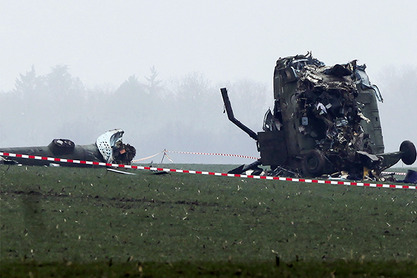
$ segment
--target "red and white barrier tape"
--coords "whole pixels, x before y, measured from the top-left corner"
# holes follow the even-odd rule
[[[165,150],[165,152],[169,153],[186,154],[199,155],[216,156],[235,157],[242,158],[246,158],[256,160],[260,159],[259,158],[252,156],[243,155],[235,154],[231,154],[215,153],[197,152],[176,151],[171,151]]]
[[[146,160],[162,154],[166,155],[168,153],[186,154],[195,155],[199,155],[218,156],[233,157],[246,158],[256,160],[260,159],[258,157],[243,155],[234,154],[214,153],[198,152],[178,151],[170,151],[165,149],[165,150],[153,155],[143,158],[134,160],[131,162],[138,162]],[[406,173],[400,172],[382,172],[382,174],[390,175],[391,174],[402,176],[406,176]]]
[[[162,151],[153,155],[147,157],[134,160],[131,162],[138,162],[150,159],[162,154],[167,157],[170,161],[172,161],[167,155],[167,153],[186,154],[191,155],[198,155],[215,156],[234,157],[251,159],[256,160],[260,159],[259,158],[252,156],[243,155],[233,154],[216,153],[196,152],[176,151],[170,151],[165,149],[165,150]]]
[[[403,189],[411,189],[416,190],[417,186],[411,185],[378,184],[372,183],[325,180],[312,179],[266,176],[261,176],[237,174],[222,173],[216,172],[203,171],[187,170],[140,166],[133,165],[115,164],[100,162],[68,159],[38,156],[21,154],[17,154],[4,152],[0,152],[0,156],[15,157],[19,158],[41,160],[55,162],[69,163],[85,165],[100,166],[142,170],[160,171],[182,173],[207,175],[246,178],[250,178],[264,180],[274,180],[295,182],[323,184],[342,185],[346,185],[364,187],[384,188]]]
[[[157,153],[153,155],[152,155],[142,158],[134,160],[131,161],[133,162],[138,162],[150,159],[155,157],[163,153],[164,152],[160,152],[158,153]]]
[[[406,176],[406,173],[400,172],[382,172],[382,174],[387,174],[387,175],[391,174],[403,176]]]

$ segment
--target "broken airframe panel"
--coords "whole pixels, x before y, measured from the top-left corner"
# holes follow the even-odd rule
[[[120,129],[114,129],[106,132],[97,138],[96,143],[87,145],[77,145],[72,141],[68,139],[53,139],[51,143],[48,146],[34,147],[0,148],[2,152],[40,156],[78,160],[110,163],[123,164],[130,164],[136,153],[136,149],[132,145],[122,143],[122,138],[124,131]],[[36,160],[20,158],[9,158],[5,157],[5,161],[13,162],[25,165],[50,165],[51,162],[43,160]],[[68,166],[86,166],[81,164],[73,164],[61,162],[57,162],[58,164]]]
[[[96,145],[102,156],[107,163],[111,163],[130,164],[133,158],[136,153],[135,149],[131,146],[127,144],[122,144],[122,138],[125,131],[118,129],[114,130],[110,130],[98,137],[96,141]]]
[[[382,95],[376,85],[371,84],[365,71],[366,65],[357,65],[356,60],[345,64],[339,64],[329,67],[309,54],[280,58],[277,62],[274,73],[274,106],[273,111],[269,110],[265,114],[262,132],[255,133],[236,119],[235,120],[226,89],[221,89],[223,98],[229,118],[233,122],[250,136],[256,140],[261,157],[257,164],[267,165],[271,166],[271,173],[310,176],[330,175],[336,172],[347,171],[351,179],[361,179],[368,175],[379,180],[381,171],[393,165],[402,159],[405,164],[413,164],[416,158],[416,148],[410,141],[404,141],[401,145],[399,152],[384,154],[384,145],[377,101],[383,102]]]

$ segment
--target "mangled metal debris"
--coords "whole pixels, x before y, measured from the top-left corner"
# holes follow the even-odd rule
[[[121,164],[131,164],[132,160],[136,154],[136,150],[132,145],[122,143],[122,138],[124,131],[120,129],[113,129],[115,130],[110,130],[98,137],[95,143],[87,145],[77,145],[72,141],[68,139],[53,139],[51,143],[47,146],[26,147],[8,148],[0,148],[0,151],[10,153],[31,155],[38,156],[77,160]],[[2,163],[16,163],[24,165],[50,165],[50,161],[44,160],[39,160],[27,159],[16,157],[11,158],[5,157]],[[86,166],[83,164],[74,164],[62,162],[53,163],[68,166]]]
[[[407,183],[412,183],[417,184],[417,171],[416,171],[409,169],[407,172],[405,177],[404,180],[401,181]]]
[[[274,73],[274,109],[266,112],[263,125],[263,131],[256,133],[234,118],[226,88],[221,89],[223,99],[229,119],[256,141],[261,158],[254,163],[234,169],[233,173],[250,168],[259,171],[259,165],[270,166],[269,174],[273,175],[280,174],[313,177],[324,175],[335,175],[342,176],[342,172],[350,179],[382,179],[381,172],[401,160],[409,166],[416,160],[416,148],[411,141],[403,141],[398,152],[384,153],[383,139],[377,101],[384,101],[377,86],[371,84],[365,71],[366,65],[357,65],[356,60],[345,64],[339,64],[329,67],[309,54],[280,58],[277,62]]]

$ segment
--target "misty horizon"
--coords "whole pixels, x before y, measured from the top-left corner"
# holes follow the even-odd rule
[[[121,128],[125,131],[124,142],[131,144],[137,148],[136,160],[165,150],[187,152],[224,153],[259,157],[254,140],[230,122],[224,112],[219,87],[227,87],[236,117],[256,132],[262,130],[263,116],[267,109],[273,107],[273,90],[265,84],[251,80],[241,80],[236,82],[214,83],[207,79],[203,74],[191,73],[177,80],[166,81],[159,79],[157,69],[151,67],[147,76],[141,79],[132,74],[115,89],[108,89],[104,91],[99,88],[93,89],[86,88],[80,78],[71,75],[67,66],[54,66],[47,75],[37,75],[35,65],[30,70],[18,77],[14,89],[0,94],[1,102],[11,104],[1,110],[1,129],[0,142],[2,147],[33,146],[47,145],[54,138],[70,139],[79,145],[94,143],[99,135],[110,129]],[[389,79],[379,86],[385,101],[379,105],[386,152],[396,151],[403,140],[417,138],[415,129],[407,128],[406,124],[396,124],[412,110],[413,103],[408,102],[406,97],[413,97],[414,86],[412,77],[417,71],[407,68],[400,71],[390,71]],[[249,159],[214,156],[199,156],[180,154],[170,154],[176,163],[212,163],[229,164],[250,163]],[[393,92],[401,91],[404,98],[393,97],[385,91]],[[409,109],[400,109],[393,115],[389,109],[409,105]],[[160,162],[162,154],[153,161]],[[14,114],[13,118],[6,116]],[[402,133],[400,139],[397,133]]]
[[[16,1],[0,1],[0,37],[2,44],[0,55],[0,96],[2,107],[0,114],[0,147],[47,145],[52,139],[63,137],[73,140],[77,144],[92,144],[98,136],[109,129],[120,128],[125,130],[124,141],[138,147],[137,159],[166,149],[185,151],[233,153],[254,156],[258,155],[255,142],[229,121],[224,113],[219,88],[227,87],[236,117],[256,132],[261,130],[263,117],[267,109],[273,107],[273,69],[278,58],[311,52],[314,56],[328,65],[341,64],[357,59],[359,64],[366,64],[370,81],[378,86],[384,98],[384,104],[378,102],[386,152],[396,152],[403,140],[417,141],[416,117],[417,89],[417,21],[415,17],[417,2],[403,1],[354,1],[340,3],[328,0],[318,2],[304,1],[293,2],[283,1],[200,1],[182,0],[171,2],[158,0],[152,1],[59,1],[47,0],[39,2],[20,0]],[[36,91],[39,96],[15,96],[17,82],[33,70],[35,76],[58,81]],[[233,159],[203,157],[201,162],[246,163],[251,161]],[[195,157],[181,156],[178,161],[197,161]],[[139,99],[130,91],[132,87],[145,98]],[[152,82],[152,68],[158,74]],[[154,86],[155,98],[148,90]],[[60,68],[63,76],[56,75]]]

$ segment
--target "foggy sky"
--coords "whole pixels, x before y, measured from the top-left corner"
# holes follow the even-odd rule
[[[72,75],[80,78],[85,85],[91,88],[102,87],[116,88],[130,76],[134,74],[140,78],[148,76],[150,67],[155,66],[161,80],[172,80],[193,72],[199,72],[217,85],[242,79],[250,79],[272,87],[272,74],[277,58],[312,51],[313,55],[329,65],[358,59],[360,64],[366,63],[371,81],[379,86],[386,101],[380,107],[385,143],[389,151],[395,151],[401,141],[396,136],[417,142],[417,109],[413,109],[417,100],[417,91],[402,98],[399,93],[381,90],[393,86],[387,78],[394,77],[400,78],[403,72],[417,73],[417,36],[416,1],[268,1],[228,0],[194,1],[189,0],[167,1],[14,1],[0,0],[0,92],[10,91],[14,86],[16,77],[34,67],[39,75],[47,74],[56,65],[67,65]],[[408,78],[404,87],[410,88],[416,83]],[[411,119],[408,124],[397,123],[405,119]],[[395,74],[386,73],[395,68]]]
[[[133,73],[144,77],[149,71],[149,67],[155,66],[163,80],[191,72],[203,72],[209,79],[218,81],[248,78],[272,84],[272,71],[276,60],[280,57],[313,51],[313,55],[330,64],[347,62],[353,59],[368,64],[368,72],[372,77],[388,65],[417,65],[417,21],[415,16],[417,1],[266,1],[262,0],[254,2],[245,0],[227,1],[194,1],[190,0],[168,1],[10,1],[0,0],[0,34],[1,38],[0,65],[0,90],[7,90],[13,87],[15,78],[34,64],[39,74],[44,74],[57,64],[68,65],[72,73],[89,86],[101,86],[106,83],[117,86]]]

